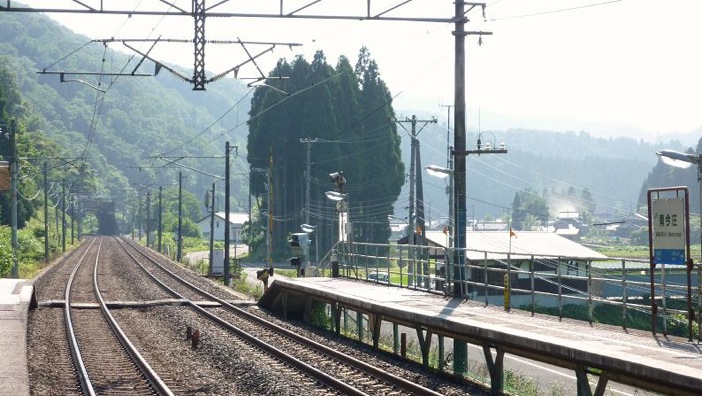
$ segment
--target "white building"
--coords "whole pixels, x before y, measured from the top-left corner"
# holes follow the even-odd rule
[[[244,223],[249,220],[249,215],[245,213],[230,212],[230,242],[239,243],[241,239],[240,237],[241,229]],[[225,232],[225,212],[216,212],[214,218],[214,241],[223,241]],[[204,238],[208,240],[210,239],[210,230],[211,218],[209,214],[197,223]]]

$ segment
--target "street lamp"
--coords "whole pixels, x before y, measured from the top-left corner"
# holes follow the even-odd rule
[[[312,225],[306,224],[301,224],[300,226],[301,230],[309,234],[315,232],[316,228],[317,227]],[[315,233],[315,243],[316,263],[319,263],[319,257],[318,238],[317,233]]]
[[[337,202],[343,201],[345,198],[345,194],[333,191],[328,191],[326,192],[325,193],[326,197],[331,200]]]
[[[445,178],[453,174],[453,171],[450,169],[442,167],[435,165],[428,165],[426,166],[425,167],[426,171],[432,176],[440,178]]]
[[[677,151],[668,149],[663,150],[655,152],[665,164],[679,168],[687,168],[694,164],[698,164],[698,181],[701,182],[701,154],[682,153]]]

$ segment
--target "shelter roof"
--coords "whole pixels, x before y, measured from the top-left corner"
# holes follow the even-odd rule
[[[514,258],[528,258],[532,256],[543,258],[548,257],[563,257],[585,259],[606,259],[606,256],[580,244],[563,237],[552,232],[530,231],[513,231],[515,236],[511,237],[509,231],[468,231],[466,236],[467,244],[467,257],[471,260],[479,260],[486,258],[497,260],[507,259],[508,252]],[[426,234],[427,239],[438,246],[446,246],[447,236],[443,232],[429,231]]]

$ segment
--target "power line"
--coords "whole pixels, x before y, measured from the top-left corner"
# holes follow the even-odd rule
[[[545,15],[566,12],[578,10],[593,7],[607,5],[623,1],[624,0],[612,0],[596,3],[586,4],[584,5],[566,8],[561,9],[557,9],[527,14],[511,16],[495,18],[489,19],[492,21],[498,21],[514,19],[525,18]]]

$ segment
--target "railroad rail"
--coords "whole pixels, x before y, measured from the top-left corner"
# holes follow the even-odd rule
[[[75,265],[67,282],[65,292],[64,316],[69,345],[74,365],[83,393],[87,395],[122,393],[150,395],[174,395],[149,365],[123,332],[110,312],[101,294],[98,281],[98,269],[102,240],[95,246],[96,239],[92,239],[88,247]],[[92,310],[77,311],[73,304],[73,294],[83,297],[87,295],[85,282],[79,282],[78,277],[85,277],[92,271],[92,293],[100,308],[99,313]],[[86,259],[92,251],[95,258],[92,270],[85,265]],[[77,305],[86,302],[81,300]]]
[[[264,352],[262,359],[271,356],[287,365],[291,366],[331,388],[344,394],[353,395],[380,394],[441,395],[440,392],[407,380],[391,373],[302,336],[249,312],[214,294],[188,281],[158,262],[164,258],[135,245],[129,241],[118,239],[125,252],[156,282],[175,297],[181,300],[193,310],[248,344]],[[218,304],[202,304],[202,297]],[[139,261],[134,252],[144,258],[146,262]],[[154,273],[159,273],[169,275],[164,279]]]

